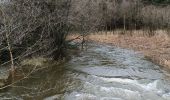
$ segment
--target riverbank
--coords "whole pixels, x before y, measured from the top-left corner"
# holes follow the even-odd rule
[[[88,39],[97,42],[111,44],[115,46],[121,47],[124,48],[132,49],[136,51],[138,51],[142,53],[149,59],[155,63],[159,64],[160,65],[170,69],[170,41],[169,37],[165,34],[163,33],[157,34],[154,36],[146,36],[142,34],[138,34],[124,35],[113,34],[112,32],[107,32],[107,34],[103,33],[104,34],[92,34],[88,36]]]

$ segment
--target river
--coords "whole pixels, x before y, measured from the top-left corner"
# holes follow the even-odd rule
[[[148,60],[141,54],[132,50],[122,49],[117,47],[101,44],[90,44],[86,50],[77,55],[73,56],[71,60],[65,64],[64,64],[59,67],[51,67],[45,70],[33,75],[29,78],[22,81],[16,84],[10,88],[1,92],[0,97],[2,99],[23,100],[170,100],[170,72],[163,69],[157,65]]]

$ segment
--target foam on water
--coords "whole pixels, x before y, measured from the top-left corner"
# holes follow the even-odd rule
[[[117,82],[127,84],[135,85],[139,87],[143,88],[143,90],[149,91],[154,90],[158,90],[157,87],[158,80],[156,80],[151,83],[145,84],[141,84],[136,80],[129,79],[115,78],[108,78],[100,77],[100,79],[101,79],[108,82]]]

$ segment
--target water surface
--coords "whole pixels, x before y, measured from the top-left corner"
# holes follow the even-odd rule
[[[23,81],[19,83],[15,86],[0,94],[1,99],[8,99],[10,98],[18,100],[19,99],[33,99],[38,100],[36,99],[53,100],[170,100],[170,73],[163,70],[157,65],[156,65],[151,62],[146,60],[142,54],[129,50],[119,48],[107,45],[95,44],[91,44],[86,51],[84,51],[77,55],[72,58],[72,60],[65,64],[60,67],[55,67],[49,68],[44,71],[40,71],[38,74],[32,75],[32,77]]]

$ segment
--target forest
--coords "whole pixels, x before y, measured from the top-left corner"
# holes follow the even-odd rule
[[[24,68],[34,63],[39,64],[38,60],[45,62],[56,62],[50,66],[56,66],[56,69],[61,69],[57,67],[71,60],[75,53],[81,52],[81,51],[87,43],[89,44],[93,44],[93,42],[104,43],[110,43],[119,47],[125,48],[129,48],[133,49],[137,51],[141,51],[146,55],[148,59],[157,64],[163,66],[170,66],[169,54],[169,47],[170,23],[170,0],[2,0],[0,4],[0,68],[7,68],[7,79],[0,78],[0,90],[3,90],[14,85],[14,84],[24,80],[33,74],[38,73],[42,73],[49,74],[45,70],[47,68],[40,68],[34,67]],[[98,99],[69,99],[72,100],[100,100]],[[165,37],[156,37],[161,34],[165,35]],[[23,65],[23,61],[25,63],[33,63],[27,65]],[[134,37],[134,35],[139,35],[143,37]],[[124,100],[122,99],[113,99],[116,100]],[[101,99],[104,100],[111,100],[109,99]],[[139,46],[144,45],[143,48]],[[151,48],[153,44],[155,47]]]

